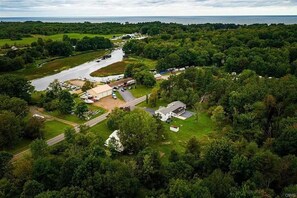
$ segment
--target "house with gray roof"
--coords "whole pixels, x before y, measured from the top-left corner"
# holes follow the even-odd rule
[[[175,101],[167,105],[167,107],[160,107],[156,112],[155,110],[155,115],[158,115],[162,121],[166,121],[171,118],[174,117],[178,117],[183,114],[185,113],[186,109],[186,105],[183,103],[179,101]]]

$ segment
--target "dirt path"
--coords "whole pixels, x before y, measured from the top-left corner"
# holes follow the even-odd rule
[[[58,118],[50,115],[44,114],[40,108],[33,106],[30,107],[30,112],[33,114],[37,114],[43,116],[48,120],[55,120],[63,123],[74,127],[78,126],[78,124],[73,122],[68,121],[63,119]]]

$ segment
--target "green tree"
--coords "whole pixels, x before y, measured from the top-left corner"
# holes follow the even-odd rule
[[[59,101],[58,105],[59,107],[59,111],[63,114],[69,114],[71,113],[74,106],[74,101],[72,96],[68,91],[65,90],[61,91],[61,92],[59,96]]]
[[[228,171],[231,161],[235,154],[235,151],[233,146],[231,142],[225,139],[221,139],[223,140],[216,140],[211,143],[206,150],[204,158],[206,167],[211,171],[212,171],[219,168],[224,171]]]
[[[231,188],[235,186],[235,182],[233,180],[232,176],[231,176],[228,174],[223,173],[220,169],[215,169],[212,174],[208,177],[203,180],[203,184],[208,188],[213,197],[217,198],[221,198],[228,197],[229,194],[231,190]]]
[[[85,81],[84,85],[82,87],[82,91],[85,92],[88,90],[93,88],[94,87],[94,83],[90,82],[92,81],[86,80],[88,81]]]
[[[119,125],[122,120],[122,119],[127,113],[123,110],[118,108],[114,108],[116,109],[113,109],[111,113],[109,115],[107,121],[107,125],[110,130],[117,130],[119,129]]]
[[[40,139],[44,137],[44,122],[45,120],[41,118],[37,117],[32,117],[27,123],[25,129],[25,137],[32,139],[40,138]]]
[[[169,191],[168,193],[169,197],[175,198],[178,197],[192,197],[191,186],[188,181],[180,179],[175,179],[177,180],[171,180],[169,184]]]
[[[11,160],[13,157],[13,155],[7,152],[3,151],[1,151],[0,154],[0,178],[1,178],[5,175],[10,173],[12,167],[11,166]]]
[[[7,95],[11,97],[15,97],[23,99],[27,101],[30,101],[31,97],[31,92],[33,91],[33,87],[28,80],[23,77],[22,77],[15,75],[7,74],[3,74],[5,75],[0,75],[0,94],[2,94]]]
[[[122,120],[119,125],[119,130],[120,128],[119,134],[120,140],[123,145],[124,149],[128,152],[136,153],[150,144],[156,140],[158,132],[157,127],[156,120],[143,110],[139,109],[135,109],[135,110],[126,115],[122,118]]]
[[[1,148],[5,148],[10,147],[16,143],[19,139],[21,131],[20,120],[14,115],[16,114],[6,111],[0,111],[0,146]]]
[[[76,133],[74,129],[72,128],[67,128],[66,130],[65,128],[64,134],[66,142],[70,143],[74,143],[75,141],[75,133]]]
[[[80,119],[84,119],[85,117],[85,113],[88,112],[88,106],[83,102],[82,102],[77,105],[75,113]]]
[[[199,157],[200,155],[200,145],[197,139],[195,138],[197,137],[193,137],[187,142],[186,149],[185,153],[189,153],[194,155],[195,156]]]
[[[22,195],[21,193],[21,198],[33,198],[37,195],[43,191],[44,187],[42,184],[34,180],[28,180],[24,185]]]
[[[213,110],[211,118],[219,127],[222,127],[225,122],[226,122],[226,118],[224,108],[222,106],[218,106]]]
[[[41,139],[38,139],[34,141],[30,144],[30,148],[32,155],[32,157],[35,159],[41,158],[47,156],[49,152],[48,146],[46,142],[47,141],[45,141]]]

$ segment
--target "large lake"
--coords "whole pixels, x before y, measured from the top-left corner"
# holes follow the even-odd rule
[[[127,22],[132,23],[147,22],[158,21],[166,23],[196,24],[213,23],[222,23],[245,24],[263,23],[270,24],[276,23],[293,24],[297,24],[297,15],[292,16],[148,16],[126,17],[0,17],[0,21],[7,21],[14,22],[21,21],[19,22],[30,21],[55,22],[85,22],[87,21],[92,23],[113,22],[123,23]]]

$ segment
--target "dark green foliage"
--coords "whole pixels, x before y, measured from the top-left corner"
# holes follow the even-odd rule
[[[83,39],[78,41],[76,44],[76,50],[79,51],[95,50],[102,49],[108,49],[112,47],[113,45],[111,41],[110,40],[103,37],[93,37],[95,38],[84,37]]]
[[[69,114],[71,113],[74,106],[74,101],[72,96],[68,91],[64,90],[59,94],[59,96],[58,101],[59,99],[58,105],[59,111],[63,114]]]
[[[30,139],[33,139],[40,138],[40,139],[44,137],[44,130],[43,132],[44,124],[44,119],[37,117],[32,117],[28,122],[25,127],[25,132],[24,136]]]
[[[0,178],[3,178],[4,175],[9,174],[11,167],[10,160],[11,160],[13,156],[9,153],[2,151],[0,153]]]
[[[228,197],[229,193],[230,193],[231,189],[234,185],[234,183],[233,178],[228,174],[224,173],[219,169],[217,169],[213,171],[211,175],[204,180],[203,183],[209,190],[213,197],[214,196],[216,198],[221,198]]]
[[[66,42],[56,41],[52,41],[54,42],[49,42],[46,47],[46,48],[48,51],[49,55],[54,56],[68,56],[72,54],[73,52],[73,48],[70,43]]]
[[[88,111],[88,106],[83,102],[79,103],[76,107],[75,113],[80,119],[84,119],[86,111],[87,113]]]
[[[22,195],[21,193],[21,198],[33,198],[44,190],[44,186],[38,182],[34,180],[28,180],[24,185]]]
[[[23,99],[27,101],[30,101],[31,97],[31,92],[33,91],[33,87],[31,86],[30,82],[25,79],[25,78],[19,76],[7,74],[3,75],[0,75],[0,94],[7,95],[11,97],[17,97]]]
[[[19,139],[21,134],[21,129],[20,120],[14,115],[16,114],[6,111],[0,111],[0,146],[1,148],[5,148],[13,146]]]

